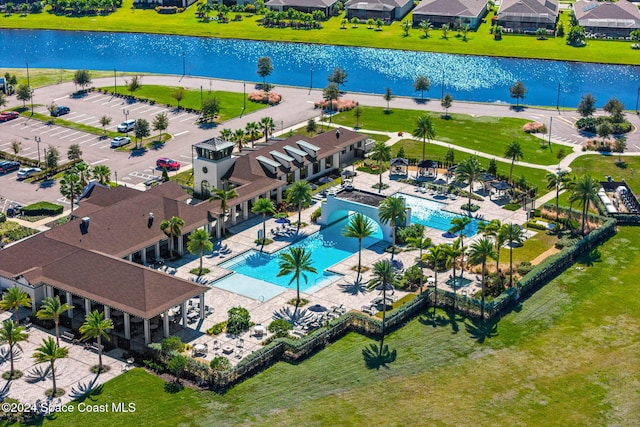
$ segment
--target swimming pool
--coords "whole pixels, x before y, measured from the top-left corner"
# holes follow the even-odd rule
[[[215,282],[211,285],[259,300],[266,300],[283,292],[287,289],[296,289],[295,281],[290,284],[291,275],[278,277],[280,254],[290,248],[286,247],[272,254],[268,254],[253,250],[245,252],[219,265],[235,272]],[[302,246],[311,251],[313,264],[318,273],[306,273],[307,281],[301,278],[300,283],[300,290],[311,293],[339,279],[343,276],[326,270],[354,254],[358,252],[358,239],[342,237],[343,230],[348,222],[348,218],[344,218],[303,239],[292,246]],[[373,236],[363,239],[362,244],[363,249],[382,241],[382,233],[379,227],[374,223],[376,230]]]
[[[421,224],[427,227],[447,232],[451,226],[451,220],[460,216],[453,213],[442,210],[446,204],[418,197],[403,193],[398,193],[394,196],[402,196],[405,200],[406,206],[411,208],[411,223],[416,223]],[[472,219],[471,223],[465,228],[464,233],[466,237],[474,236],[478,230],[478,225],[480,221]]]

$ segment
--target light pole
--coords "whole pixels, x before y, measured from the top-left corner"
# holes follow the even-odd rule
[[[548,141],[548,145],[551,152],[551,139],[552,121],[553,117],[551,115],[550,119],[549,134]]]
[[[200,92],[201,104],[201,112],[203,108],[203,89],[201,84],[200,88]]]
[[[114,67],[114,95],[117,91],[117,83],[116,70]]]
[[[559,112],[559,108],[560,92],[561,84],[559,83],[558,82],[557,97],[557,109]]]
[[[27,87],[28,87],[30,91],[31,111],[31,115],[32,117],[34,113],[33,102],[33,96],[34,92],[31,88],[30,83],[30,78],[29,67],[28,62],[26,62],[27,80]]]
[[[122,110],[125,117],[125,122],[129,121],[128,120],[129,110],[125,109]],[[128,138],[128,123],[125,132],[125,134]]]
[[[182,59],[183,71],[182,75],[185,76],[186,74],[186,58],[184,50],[182,53]]]
[[[313,64],[311,64],[310,67],[310,82],[309,95],[312,89],[313,81]]]
[[[640,97],[640,87],[639,85],[637,92],[636,102],[636,106],[635,111],[636,109],[636,114],[640,113],[639,112],[638,107],[638,101]]]
[[[35,141],[37,144],[38,156],[38,160],[40,164],[41,161],[40,150],[40,146],[41,138],[39,136],[35,136]]]

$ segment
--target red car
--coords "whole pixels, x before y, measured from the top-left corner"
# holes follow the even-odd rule
[[[156,163],[157,168],[165,168],[170,171],[174,171],[179,170],[180,166],[181,166],[179,162],[175,160],[167,158],[159,158]]]
[[[15,119],[18,117],[19,117],[19,113],[18,113],[14,111],[7,111],[0,113],[0,122],[4,122]]]

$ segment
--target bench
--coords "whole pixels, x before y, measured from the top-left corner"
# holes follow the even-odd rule
[[[75,336],[72,332],[68,331],[64,331],[60,336],[65,340],[71,342],[72,342],[75,340]]]
[[[104,350],[104,345],[102,345],[98,346],[96,343],[89,345],[89,349],[98,352],[100,352]]]

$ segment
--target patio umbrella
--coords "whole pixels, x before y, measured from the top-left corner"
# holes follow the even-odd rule
[[[282,224],[286,224],[290,223],[290,220],[286,218],[278,218],[274,221],[277,223]]]
[[[326,176],[319,178],[318,182],[322,184],[326,184],[332,182],[334,180],[327,176]]]
[[[446,185],[447,183],[444,179],[440,178],[439,178],[433,182],[433,184],[438,185]]]
[[[350,178],[355,176],[356,174],[356,173],[350,170],[345,170],[343,171],[342,171],[341,175],[346,178]]]
[[[442,237],[449,238],[456,238],[457,236],[456,234],[448,232],[446,232],[442,234]]]
[[[378,297],[371,301],[372,304],[379,305],[387,305],[389,306],[393,304],[393,299],[389,297],[384,298],[381,296]]]
[[[310,183],[312,184],[309,184],[311,189],[314,190],[315,190],[319,187],[317,185]]]
[[[319,313],[328,311],[329,310],[325,307],[319,304],[316,304],[307,308],[308,311]]]
[[[375,289],[376,290],[382,291],[384,287],[383,288],[383,284],[380,284],[376,286]],[[390,284],[386,284],[386,290],[391,291],[389,290],[394,290],[394,287]]]

